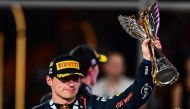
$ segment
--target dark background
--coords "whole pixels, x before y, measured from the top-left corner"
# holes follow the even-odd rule
[[[135,73],[138,63],[137,57],[139,56],[137,50],[138,41],[128,35],[118,22],[117,18],[119,14],[126,15],[131,15],[136,13],[138,11],[135,9],[84,9],[60,8],[58,9],[52,8],[30,8],[24,7],[23,9],[24,11],[27,29],[27,48],[26,71],[26,109],[28,109],[37,104],[39,104],[39,101],[42,95],[43,95],[50,90],[46,84],[45,75],[48,70],[47,68],[50,61],[56,56],[61,54],[65,54],[74,47],[79,44],[86,44],[85,34],[81,27],[81,23],[85,21],[91,24],[92,27],[97,39],[97,51],[107,54],[109,51],[116,50],[120,52],[125,56],[125,60],[128,67],[127,72],[128,70],[127,76],[134,77]],[[183,70],[183,63],[186,55],[190,49],[190,20],[190,10],[160,10],[161,22],[159,32],[159,36],[162,43],[164,53],[169,60],[175,65],[180,73],[180,80],[182,80],[185,75]],[[11,12],[10,8],[0,8],[0,31],[4,33],[5,37],[4,64],[4,86],[3,90],[4,94],[4,109],[14,109],[14,98],[20,95],[15,95],[15,66],[16,44],[16,31],[14,18]],[[160,94],[165,101],[163,107],[170,108],[170,98],[164,95],[170,93],[171,86],[163,88],[157,88],[160,90]]]

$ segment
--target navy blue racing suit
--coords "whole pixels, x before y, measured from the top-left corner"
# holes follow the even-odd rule
[[[134,83],[128,88],[125,91],[118,95],[116,95],[112,97],[101,97],[94,95],[91,94],[88,89],[88,86],[85,86],[83,83],[83,88],[80,88],[76,99],[75,102],[72,103],[66,106],[54,103],[53,102],[52,100],[48,100],[48,101],[40,105],[34,107],[33,109],[60,109],[62,106],[62,109],[137,109],[147,102],[150,97],[151,94],[154,86],[152,82],[151,67],[151,62],[146,60],[143,60],[143,61],[138,68],[136,74]],[[50,108],[53,107],[55,108]]]

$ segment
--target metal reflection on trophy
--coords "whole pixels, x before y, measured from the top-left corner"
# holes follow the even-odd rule
[[[153,41],[158,37],[157,35],[160,23],[160,16],[158,3],[155,3],[143,10],[138,13],[138,18],[137,18],[134,16],[121,16],[123,15],[118,16],[118,19],[120,23],[127,33],[131,36],[142,41],[147,38],[149,38],[151,39],[151,43],[149,44],[149,48],[151,55],[152,71],[153,83],[158,86],[164,86],[169,85],[174,83],[178,80],[179,76],[179,74],[177,70],[171,63],[164,55],[161,50],[157,49],[154,45]]]

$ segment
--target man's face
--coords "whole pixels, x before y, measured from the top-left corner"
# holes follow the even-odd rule
[[[78,92],[78,91],[80,84],[80,80],[79,76],[74,76],[75,75],[71,76],[68,76],[64,78],[61,79],[61,80],[55,77],[49,79],[52,79],[48,81],[52,81],[51,82],[47,84],[50,85],[52,90],[52,96],[64,99],[65,100],[70,100],[75,99],[76,95]]]
[[[120,54],[111,54],[109,57],[109,59],[107,63],[103,66],[105,72],[108,76],[115,77],[120,77],[125,71],[124,59],[123,58]]]
[[[91,67],[92,70],[91,75],[91,84],[94,85],[96,83],[99,72],[99,65],[98,64],[96,65]]]

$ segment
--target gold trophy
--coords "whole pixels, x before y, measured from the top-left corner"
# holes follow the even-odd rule
[[[152,42],[156,39],[158,31],[158,30],[160,23],[160,16],[158,3],[153,3],[152,5],[145,9],[139,12],[138,17],[139,18],[135,18],[135,16],[121,16],[123,15],[118,16],[118,19],[120,23],[127,33],[131,35],[133,37],[142,41],[147,38],[149,38],[151,39],[151,43],[149,43],[149,47],[151,54],[152,71],[153,83],[158,86],[164,86],[169,85],[175,83],[178,79],[179,78],[179,74],[177,70],[171,63],[164,55],[161,50],[160,50],[156,48],[154,43]]]

